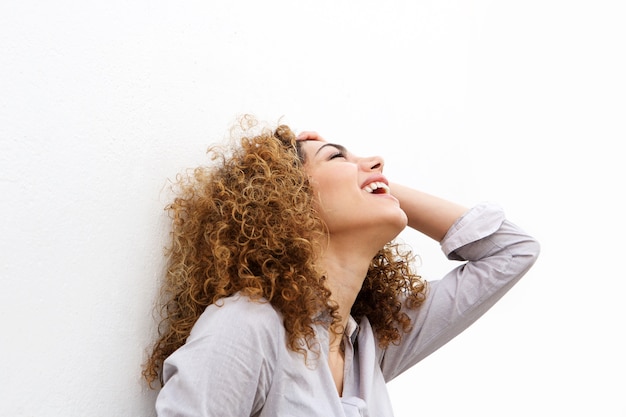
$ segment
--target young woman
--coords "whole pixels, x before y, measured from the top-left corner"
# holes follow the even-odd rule
[[[168,269],[162,292],[163,323],[143,373],[150,384],[159,379],[162,385],[156,404],[158,416],[307,416],[393,416],[385,384],[458,335],[502,297],[531,267],[539,254],[539,243],[507,220],[500,208],[486,203],[469,209],[422,192],[388,181],[383,174],[384,161],[379,157],[360,157],[310,131],[296,136],[286,125],[249,136],[244,135],[232,150],[213,150],[215,164],[195,169],[191,175],[179,178],[178,196],[169,207],[173,220]],[[407,225],[438,241],[447,258],[463,262],[437,281],[425,282],[411,267],[412,254],[393,241]]]

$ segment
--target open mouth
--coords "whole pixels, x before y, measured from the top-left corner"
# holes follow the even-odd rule
[[[382,182],[378,181],[373,181],[375,182],[370,183],[363,188],[366,192],[373,194],[389,194],[389,189],[388,185]]]

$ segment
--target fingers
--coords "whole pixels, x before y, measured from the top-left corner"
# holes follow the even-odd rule
[[[304,131],[299,134],[298,134],[296,138],[298,141],[313,140],[323,140],[323,139],[317,132],[311,131]]]

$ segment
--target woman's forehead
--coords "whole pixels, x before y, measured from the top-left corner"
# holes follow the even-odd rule
[[[343,145],[336,143],[329,142],[322,139],[317,140],[308,140],[302,141],[305,149],[308,154],[315,154],[319,152],[324,148],[331,147],[338,149],[347,153],[347,149]]]
[[[300,147],[306,156],[311,157],[317,153],[319,149],[327,143],[324,139],[317,140],[302,140],[298,143]]]
[[[304,145],[309,149],[317,149],[327,143],[328,142],[324,139],[321,138],[317,139],[309,139],[301,140],[300,143]]]

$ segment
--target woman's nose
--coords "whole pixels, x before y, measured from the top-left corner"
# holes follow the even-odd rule
[[[361,168],[367,171],[378,171],[382,172],[384,164],[384,161],[382,157],[376,156],[372,156],[374,157],[364,158],[361,161]]]

